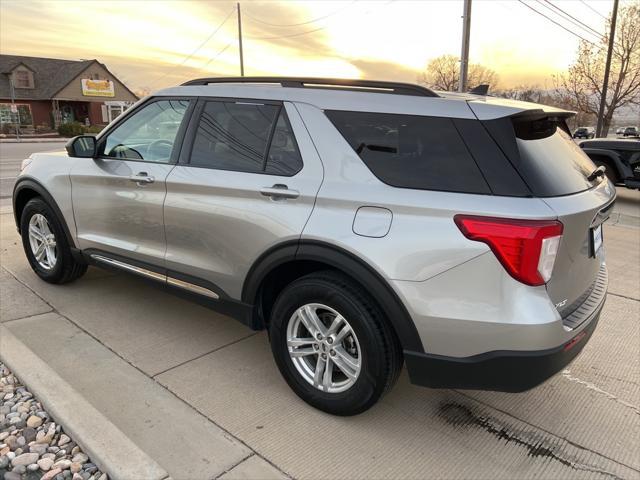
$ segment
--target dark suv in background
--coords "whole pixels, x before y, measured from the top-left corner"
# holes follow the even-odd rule
[[[597,166],[603,166],[607,177],[615,184],[621,184],[629,188],[635,189],[640,188],[640,140],[634,139],[599,139],[581,141],[579,145]]]

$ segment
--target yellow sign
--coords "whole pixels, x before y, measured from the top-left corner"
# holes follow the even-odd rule
[[[82,95],[85,96],[108,97],[115,97],[114,84],[111,80],[107,80],[81,79],[82,89]]]

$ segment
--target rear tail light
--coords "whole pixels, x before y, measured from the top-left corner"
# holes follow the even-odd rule
[[[558,221],[551,221],[525,220],[463,215],[455,215],[454,220],[458,227],[465,236],[471,240],[483,242],[488,245],[510,275],[519,281],[528,285],[536,286],[545,284],[550,280],[563,231],[563,224]]]

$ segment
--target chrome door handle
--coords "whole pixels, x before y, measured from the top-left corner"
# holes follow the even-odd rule
[[[288,189],[287,185],[281,184],[276,184],[271,187],[265,187],[260,189],[261,195],[270,197],[275,200],[282,199],[294,199],[299,197],[300,193],[296,190]]]
[[[140,186],[147,184],[153,183],[156,179],[154,177],[149,175],[145,172],[139,172],[138,174],[130,176],[129,179],[130,181],[134,182]]]

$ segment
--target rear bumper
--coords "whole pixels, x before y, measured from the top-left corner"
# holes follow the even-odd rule
[[[540,384],[561,370],[575,358],[586,344],[595,330],[604,302],[602,302],[583,328],[567,342],[555,348],[538,351],[495,351],[469,357],[458,358],[404,351],[405,359],[411,383],[432,388],[451,388],[516,392],[526,391]]]

